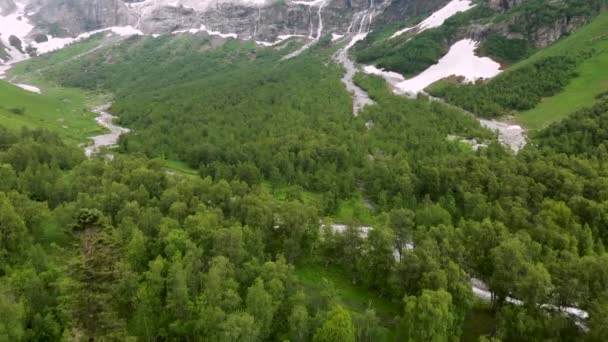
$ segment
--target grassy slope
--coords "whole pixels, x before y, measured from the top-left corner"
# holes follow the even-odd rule
[[[69,60],[77,58],[88,53],[103,44],[103,35],[95,35],[89,39],[68,45],[68,46],[54,52],[45,54],[14,65],[8,72],[8,76],[15,76],[21,79],[26,79],[42,71],[57,65],[68,62]]]
[[[534,62],[545,57],[575,53],[591,47],[595,48],[595,54],[578,67],[579,76],[571,81],[569,85],[559,94],[545,99],[534,109],[516,114],[516,121],[534,130],[543,128],[553,122],[561,120],[569,114],[583,107],[593,105],[596,95],[608,91],[608,12],[604,12],[591,23],[569,37],[546,49],[540,51],[526,60],[512,67],[517,68]]]
[[[8,72],[8,77],[13,79],[17,82],[35,85],[43,90],[43,94],[37,94],[23,90],[4,81],[0,81],[0,119],[3,125],[12,129],[19,129],[24,126],[32,128],[45,128],[58,134],[69,144],[77,145],[88,141],[91,136],[102,133],[104,129],[97,125],[94,119],[96,115],[88,110],[89,107],[108,101],[102,95],[81,90],[60,87],[45,80],[41,77],[40,72],[86,53],[102,44],[103,35],[97,35],[85,41],[73,44],[65,48],[52,53],[45,54],[14,65]],[[17,115],[11,112],[11,108],[25,108],[25,115]]]
[[[81,90],[60,88],[46,88],[44,94],[36,94],[22,89],[4,81],[0,81],[0,119],[3,126],[17,130],[25,126],[32,128],[45,128],[60,135],[68,144],[76,145],[87,141],[90,136],[103,131],[95,122],[95,114],[87,110],[87,105],[97,98],[87,96]],[[15,114],[10,110],[16,108],[24,109],[24,114]]]

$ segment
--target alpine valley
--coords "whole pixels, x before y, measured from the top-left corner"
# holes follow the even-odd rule
[[[287,341],[526,342],[547,341],[608,342],[608,57],[608,0],[0,0],[0,341]]]

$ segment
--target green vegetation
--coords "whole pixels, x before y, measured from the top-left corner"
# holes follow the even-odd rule
[[[479,116],[489,118],[510,114],[514,111],[531,109],[541,102],[542,98],[554,95],[563,90],[570,80],[576,76],[576,69],[585,56],[575,58],[559,56],[554,56],[500,75],[490,81],[473,84],[461,84],[443,81],[430,87],[430,93]]]
[[[36,128],[34,127],[44,128],[58,134],[70,144],[75,145],[86,142],[90,136],[103,132],[94,121],[95,114],[90,112],[87,106],[99,100],[99,96],[86,94],[79,90],[74,89],[49,87],[44,89],[44,94],[38,94],[27,91],[6,82],[0,80],[0,118],[4,126],[17,131],[24,127]]]
[[[518,113],[516,118],[520,122],[533,129],[541,129],[553,122],[561,120],[569,114],[593,103],[598,95],[608,90],[608,40],[606,33],[608,29],[608,11],[600,15],[591,23],[569,37],[546,49],[541,50],[528,61],[522,63],[530,63],[537,59],[549,56],[570,53],[587,49],[592,49],[593,53],[591,57],[582,62],[576,69],[577,76],[558,94],[544,99],[533,109]]]
[[[386,39],[396,31],[393,25],[388,25],[370,34],[367,39],[355,46],[354,54],[358,62],[364,64],[373,64],[386,69],[400,73],[407,77],[417,74],[435,63],[446,54],[452,43],[466,35],[467,30],[475,29],[472,25],[484,25],[490,27],[489,32],[504,32],[506,28],[509,33],[520,35],[521,39],[510,39],[497,33],[486,35],[482,40],[478,51],[482,55],[491,57],[504,64],[512,64],[521,60],[529,55],[533,47],[538,45],[544,29],[552,28],[559,22],[572,20],[574,25],[580,25],[575,20],[582,22],[598,14],[605,0],[566,0],[560,1],[530,0],[517,3],[505,12],[498,12],[481,1],[475,8],[456,15],[449,19],[440,27],[428,30],[418,34],[414,31],[392,39]]]
[[[488,82],[472,85],[458,85],[445,81],[441,81],[431,87],[431,93],[481,116],[489,117],[514,114],[515,120],[534,130],[543,128],[553,122],[561,120],[571,113],[593,103],[597,96],[608,90],[607,78],[608,48],[608,38],[605,33],[608,28],[608,11],[598,16],[589,24],[570,36],[545,49],[540,50],[528,58],[514,65],[505,73]],[[510,51],[520,51],[515,48]],[[479,48],[484,49],[484,44]]]
[[[115,94],[114,110],[133,132],[124,137],[114,160],[85,160],[81,150],[65,144],[58,136],[44,130],[0,131],[0,332],[14,340],[166,340],[259,341],[436,341],[475,340],[493,330],[503,342],[605,339],[606,290],[608,286],[608,219],[608,172],[605,161],[606,105],[598,105],[548,129],[516,156],[495,141],[475,152],[448,138],[449,134],[489,142],[494,133],[481,128],[473,116],[423,97],[412,100],[395,96],[380,77],[357,74],[356,81],[376,102],[353,118],[350,99],[340,82],[341,70],[327,61],[328,52],[313,50],[293,60],[279,61],[286,51],[267,50],[234,40],[221,45],[201,35],[136,38],[42,70],[42,76],[59,84]],[[590,312],[586,336],[573,319],[540,304],[578,307]],[[485,281],[493,295],[487,307],[480,305],[471,288],[471,276]],[[547,57],[530,67],[551,70],[542,77],[561,79],[560,66],[568,60]],[[511,305],[508,296],[522,300],[522,306]],[[348,225],[332,227],[323,220],[340,222]],[[363,198],[374,204],[374,211],[366,208]]]
[[[529,41],[522,39],[510,39],[497,34],[491,34],[482,41],[478,49],[478,54],[491,57],[498,62],[504,65],[510,65],[527,57],[530,53]]]
[[[323,266],[321,261],[311,261],[309,260],[297,265],[295,273],[305,288],[307,294],[313,298],[316,297],[318,301],[324,296],[331,294],[339,304],[347,308],[352,312],[356,314],[362,314],[367,310],[371,308],[381,317],[388,328],[392,329],[396,328],[394,319],[400,314],[400,309],[398,303],[393,303],[384,298],[369,292],[364,286],[353,284],[352,279],[349,274],[333,265]]]
[[[358,63],[373,64],[386,69],[400,73],[406,76],[417,74],[435,63],[448,52],[450,44],[471,21],[487,20],[496,13],[485,5],[480,5],[466,12],[460,13],[449,19],[440,27],[428,30],[414,36],[407,33],[392,39],[387,39],[386,30],[370,34],[369,38],[355,46],[354,54]]]
[[[463,334],[461,337],[461,342],[475,342],[479,341],[479,336],[486,336],[491,334],[496,325],[495,315],[490,304],[480,302],[474,306],[467,316],[463,328]]]
[[[71,44],[55,52],[42,55],[34,59],[30,59],[25,62],[15,64],[7,73],[11,76],[18,76],[22,78],[25,76],[30,77],[34,77],[50,68],[66,63],[93,51],[101,46],[105,35],[102,32],[86,40],[76,43]]]

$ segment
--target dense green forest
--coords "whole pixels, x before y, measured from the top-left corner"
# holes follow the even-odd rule
[[[608,228],[608,174],[604,137],[608,107],[605,101],[543,131],[517,156],[495,141],[493,133],[481,128],[474,117],[422,96],[414,100],[395,96],[381,78],[357,74],[356,81],[376,102],[353,118],[351,100],[340,81],[342,70],[328,60],[331,53],[324,42],[295,59],[282,61],[283,52],[233,40],[221,44],[205,35],[180,35],[155,38],[136,37],[46,70],[43,77],[61,85],[114,94],[112,110],[132,132],[123,137],[113,159],[85,159],[82,152],[46,130],[0,129],[0,330],[0,341],[82,340],[203,341],[459,341],[470,324],[480,321],[472,315],[487,304],[490,321],[471,341],[565,341],[604,342],[608,336]],[[533,97],[557,90],[560,83],[572,74],[567,58],[552,58],[531,65],[538,80],[525,73],[515,74]],[[338,270],[347,285],[366,292],[363,308],[343,299],[335,283],[323,279],[311,286],[306,270]],[[370,229],[355,215],[350,222],[333,222],[340,202],[359,196],[368,202],[373,215]],[[492,299],[485,305],[472,290],[471,277],[487,283]],[[166,170],[167,161],[184,161],[198,173],[191,176]],[[586,320],[559,311],[563,307],[576,307],[589,312]],[[474,139],[488,145],[478,150],[452,137]],[[343,230],[331,223],[346,223]]]

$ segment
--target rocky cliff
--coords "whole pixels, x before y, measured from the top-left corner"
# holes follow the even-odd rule
[[[602,0],[556,0],[552,1],[538,0],[484,0],[490,7],[503,13],[502,18],[491,25],[487,25],[485,33],[497,33],[512,39],[525,39],[538,48],[547,47],[562,37],[571,33],[586,24],[596,14],[600,11]]]
[[[26,51],[33,52],[34,41],[40,42],[53,38],[75,37],[80,34],[105,28],[130,26],[135,31],[147,34],[160,34],[189,30],[204,31],[221,36],[255,40],[262,43],[270,44],[292,36],[307,37],[317,39],[322,35],[333,33],[342,35],[363,30],[378,29],[402,25],[409,18],[424,17],[447,4],[448,0],[121,0],[0,0],[0,21],[10,15],[15,25],[32,26],[25,34],[20,29],[19,34],[0,31],[0,37],[4,45],[13,48],[13,55]],[[505,13],[503,19],[489,23],[473,23],[453,36],[460,39],[465,36],[478,39],[494,32],[509,38],[527,39],[538,47],[544,47],[581,26],[586,22],[601,0],[478,0],[496,11]],[[577,12],[567,11],[563,9],[576,8]]]

